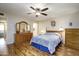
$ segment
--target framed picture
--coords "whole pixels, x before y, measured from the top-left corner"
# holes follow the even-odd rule
[[[72,26],[72,22],[69,22],[69,26]]]
[[[54,26],[52,27],[56,26],[56,21],[54,20],[52,21],[51,22],[51,26]]]

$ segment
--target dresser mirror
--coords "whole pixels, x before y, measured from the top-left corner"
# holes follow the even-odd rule
[[[16,23],[16,33],[25,33],[30,31],[30,26],[27,22],[23,21]]]

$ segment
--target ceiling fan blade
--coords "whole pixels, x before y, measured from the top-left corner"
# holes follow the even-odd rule
[[[45,8],[40,11],[45,11],[49,9],[47,8]]]
[[[31,13],[26,13],[29,14],[33,14]]]
[[[34,10],[35,10],[35,8],[31,6],[30,8]]]
[[[41,13],[42,15],[47,16],[47,14],[43,13]]]

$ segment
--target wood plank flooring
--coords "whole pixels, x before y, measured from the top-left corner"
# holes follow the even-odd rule
[[[52,55],[46,52],[41,51],[38,49],[32,46],[28,43],[22,43],[24,44],[14,45],[16,44],[10,45],[8,47],[8,51],[10,56],[79,56],[79,50],[69,49],[71,48],[66,47],[62,44],[57,48],[55,53],[53,54]]]
[[[64,46],[64,44],[59,45],[59,46],[60,47],[56,48],[56,52],[54,54],[50,54],[46,52],[41,51],[38,49],[30,45],[28,42],[26,43],[21,44],[17,45],[13,44],[6,46],[5,40],[4,39],[0,39],[0,56],[6,56],[4,55],[9,56],[79,56],[79,50],[70,49],[70,48]]]

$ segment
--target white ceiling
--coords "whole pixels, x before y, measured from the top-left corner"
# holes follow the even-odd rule
[[[28,3],[0,3],[0,11],[4,12],[5,13],[7,14],[5,15],[11,15],[19,17],[23,17],[28,19],[31,20],[44,20],[54,18],[58,18],[67,16],[71,16],[71,15],[76,13],[79,12],[79,4],[77,3],[49,3],[43,4],[45,3],[40,4]],[[48,7],[49,9],[46,11],[44,12],[48,14],[48,16],[45,16],[41,15],[37,18],[36,19],[35,14],[28,15],[27,13],[32,12],[34,11],[30,8],[30,6],[37,7],[42,8],[40,9]]]

